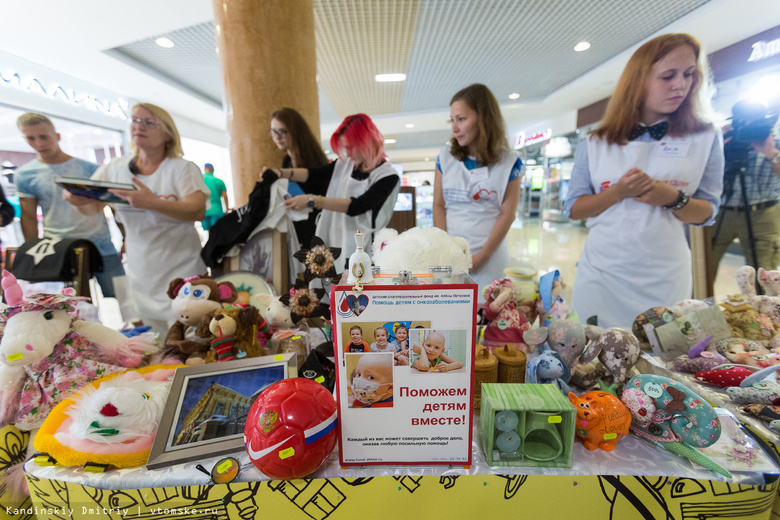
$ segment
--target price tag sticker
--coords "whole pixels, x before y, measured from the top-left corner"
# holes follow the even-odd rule
[[[279,452],[279,458],[283,460],[287,458],[289,458],[295,455],[295,453],[294,448],[290,447]]]
[[[609,434],[604,434],[603,437],[604,440],[609,440],[617,438],[617,434],[615,433],[607,433]]]
[[[279,354],[279,355],[274,356],[274,361],[282,361],[284,359],[284,355],[283,354]]]
[[[23,354],[21,353],[16,353],[7,356],[7,360],[10,362],[11,362],[23,359]]]
[[[320,376],[316,378],[315,381],[316,382],[320,384],[322,384],[325,380],[324,376]]]
[[[548,418],[548,423],[561,423],[562,421],[562,417],[560,416],[551,416],[549,417]]]

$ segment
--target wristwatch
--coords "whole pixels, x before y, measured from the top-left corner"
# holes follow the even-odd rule
[[[673,211],[681,209],[689,202],[690,196],[686,192],[682,190],[678,190],[678,199],[674,203],[667,205],[662,208],[674,210]]]
[[[308,201],[307,203],[308,207],[313,209],[315,206],[314,196],[313,194],[309,194],[308,197]]]

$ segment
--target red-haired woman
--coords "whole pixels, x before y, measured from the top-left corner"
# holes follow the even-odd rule
[[[342,251],[337,271],[343,271],[349,258],[356,248],[354,236],[358,229],[368,237],[364,248],[370,254],[371,233],[387,225],[393,212],[393,208],[400,186],[400,179],[384,153],[384,139],[370,118],[364,114],[355,114],[345,118],[331,137],[331,149],[338,154],[339,158],[326,166],[318,168],[288,168],[264,169],[262,177],[266,178],[270,173],[300,183],[310,189],[310,193],[288,198],[284,203],[286,208],[299,211],[309,208],[322,210],[314,233],[330,247],[340,247]]]
[[[571,218],[577,220],[588,219],[589,234],[579,261],[571,305],[583,321],[595,315],[599,325],[605,327],[630,327],[637,315],[652,307],[670,305],[692,296],[691,256],[685,235],[684,224],[710,225],[718,211],[724,167],[721,132],[705,118],[708,111],[706,58],[695,38],[686,34],[667,34],[648,41],[634,53],[623,72],[601,123],[577,149],[566,208]]]

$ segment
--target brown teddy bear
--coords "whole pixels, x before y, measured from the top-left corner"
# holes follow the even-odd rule
[[[238,358],[249,357],[256,357],[269,354],[268,349],[258,341],[258,332],[262,333],[270,330],[256,307],[249,305],[245,307],[236,305],[229,305],[222,308],[216,309],[207,314],[195,330],[195,336],[210,341],[210,348],[204,358],[205,363],[228,361]]]

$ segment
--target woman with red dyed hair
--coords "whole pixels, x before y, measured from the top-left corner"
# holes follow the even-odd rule
[[[623,72],[600,125],[577,147],[566,209],[572,219],[588,219],[589,234],[579,261],[572,298],[572,307],[583,321],[595,315],[599,326],[607,327],[629,327],[639,314],[652,307],[672,305],[692,295],[691,255],[685,236],[684,224],[710,225],[718,211],[724,168],[721,133],[705,118],[708,111],[706,58],[697,40],[688,34],[666,34],[646,42],[634,53]]]
[[[364,114],[355,114],[345,118],[330,139],[331,149],[338,154],[338,159],[325,166],[317,168],[264,168],[262,177],[275,176],[301,183],[309,189],[309,193],[285,199],[285,208],[304,212],[307,208],[322,210],[315,232],[329,247],[341,247],[343,263],[336,268],[339,272],[343,271],[349,258],[356,248],[354,235],[360,229],[367,238],[364,248],[370,255],[371,236],[374,232],[386,226],[390,219],[400,186],[400,179],[384,153],[384,139],[370,118]]]

